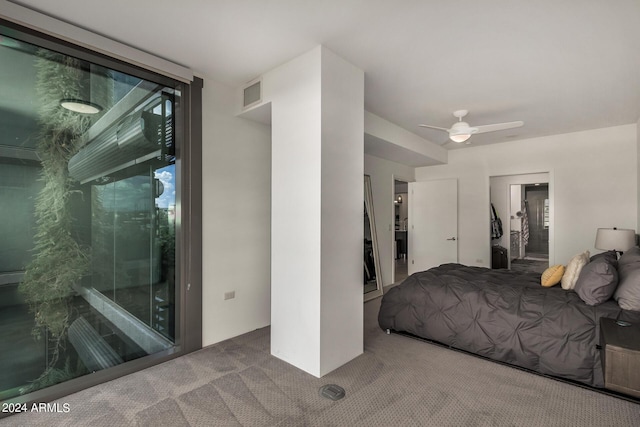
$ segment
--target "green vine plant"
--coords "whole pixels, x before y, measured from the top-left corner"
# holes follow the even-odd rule
[[[43,329],[48,331],[44,338],[49,340],[48,347],[47,367],[41,376],[22,392],[24,392],[65,380],[70,374],[68,360],[64,369],[56,369],[56,364],[65,345],[67,332],[72,316],[73,285],[79,282],[89,269],[90,257],[89,248],[81,246],[74,237],[72,228],[74,219],[71,210],[71,199],[74,193],[79,193],[68,173],[68,160],[81,149],[82,136],[91,124],[91,117],[69,111],[60,107],[60,100],[66,98],[80,98],[80,93],[90,81],[87,65],[78,59],[41,49],[36,58],[37,79],[36,88],[40,103],[39,118],[39,132],[37,149],[41,162],[41,179],[44,185],[35,202],[36,233],[34,240],[34,257],[25,270],[24,280],[18,286],[35,317],[35,324],[32,333],[36,339],[43,339]]]

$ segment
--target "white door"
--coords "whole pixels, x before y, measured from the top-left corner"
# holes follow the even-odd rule
[[[408,274],[426,270],[444,263],[458,262],[457,211],[457,179],[452,179],[409,183],[409,254]]]

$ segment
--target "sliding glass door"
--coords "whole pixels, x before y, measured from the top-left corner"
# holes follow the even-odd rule
[[[181,350],[181,296],[185,292],[179,261],[190,234],[180,230],[180,202],[185,182],[179,154],[185,142],[184,104],[187,85],[105,59],[86,52],[74,53],[74,48],[42,37],[0,22],[0,222],[0,401],[11,401],[28,394],[153,355],[170,355]]]

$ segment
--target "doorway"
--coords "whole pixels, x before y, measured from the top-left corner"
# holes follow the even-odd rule
[[[523,258],[527,260],[548,261],[549,255],[549,205],[548,184],[524,185],[524,204],[527,211],[528,225],[528,238],[524,248],[524,254]]]
[[[406,181],[394,178],[393,213],[394,222],[393,261],[393,283],[397,283],[402,281],[408,277],[408,262],[409,252],[408,231],[409,211],[408,182]]]
[[[518,271],[529,271],[541,274],[548,266],[554,262],[553,243],[553,189],[551,173],[547,172],[525,174],[494,176],[490,177],[490,201],[502,223],[502,232],[499,236],[492,234],[490,239],[492,259],[492,267],[499,253],[501,263],[495,263],[496,268],[507,268]]]

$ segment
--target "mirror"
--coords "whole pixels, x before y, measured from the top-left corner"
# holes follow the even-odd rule
[[[378,246],[373,208],[373,201],[371,187],[371,180],[369,175],[364,175],[364,261],[363,265],[364,289],[364,302],[382,295],[383,291],[382,286],[382,279],[380,275],[380,268],[378,252]]]

